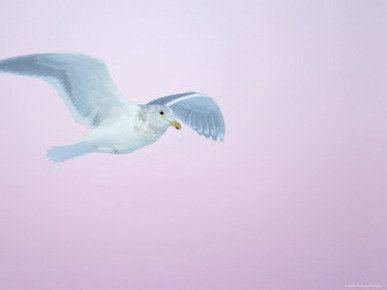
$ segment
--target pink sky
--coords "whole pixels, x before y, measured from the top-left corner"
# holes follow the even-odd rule
[[[0,75],[1,114],[0,127],[2,156],[0,182],[0,289],[270,289],[349,289],[346,284],[387,285],[387,178],[387,16],[387,3],[383,1],[189,1],[26,1],[4,0],[0,12],[0,59],[18,55],[42,52],[82,52],[105,60],[117,86],[131,100],[137,103],[146,103],[155,98],[171,94],[196,91],[211,95],[222,108],[226,124],[225,142],[216,142],[200,137],[185,125],[181,132],[171,129],[155,144],[127,155],[92,154],[55,165],[44,156],[49,146],[75,143],[87,130],[75,123],[52,87],[36,79],[4,74]]]

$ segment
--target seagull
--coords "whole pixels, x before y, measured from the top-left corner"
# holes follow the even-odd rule
[[[62,162],[75,157],[94,152],[101,152],[113,154],[126,154],[151,144],[158,140],[167,130],[171,126],[181,130],[181,125],[176,119],[180,120],[201,135],[210,138],[223,141],[225,133],[224,119],[219,107],[211,97],[200,93],[192,92],[172,95],[156,99],[146,104],[136,104],[131,102],[122,95],[113,82],[103,61],[87,55],[75,53],[45,53],[21,56],[0,60],[0,72],[24,75],[41,79],[52,85],[56,90],[68,108],[76,122],[91,129],[78,143],[64,146],[55,146],[47,151],[47,157],[55,162]]]

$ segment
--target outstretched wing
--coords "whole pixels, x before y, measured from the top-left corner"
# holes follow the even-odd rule
[[[160,104],[171,108],[176,116],[176,117],[199,133],[199,135],[203,135],[207,138],[211,137],[215,141],[218,137],[223,142],[225,131],[225,126],[223,116],[219,107],[211,97],[199,93],[192,92],[188,93],[173,95],[157,99],[147,104]]]
[[[29,55],[0,60],[0,72],[4,72],[30,76],[42,79],[50,84],[54,86],[74,117],[75,121],[89,127],[94,126],[104,119],[118,112],[123,108],[132,105],[125,97],[123,97],[112,81],[105,65],[102,61],[80,54],[70,54],[50,53],[48,54],[39,54]]]

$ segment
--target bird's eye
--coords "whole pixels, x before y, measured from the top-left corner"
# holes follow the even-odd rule
[[[165,113],[162,111],[160,111],[160,115],[163,115]]]

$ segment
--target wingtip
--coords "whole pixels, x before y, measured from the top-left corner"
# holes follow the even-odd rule
[[[224,140],[224,135],[222,134],[218,135],[220,136],[216,135],[212,135],[207,137],[207,136],[204,137],[209,138],[211,137],[214,142],[215,142],[219,139],[222,143]],[[199,133],[199,135],[203,135],[201,134]]]

